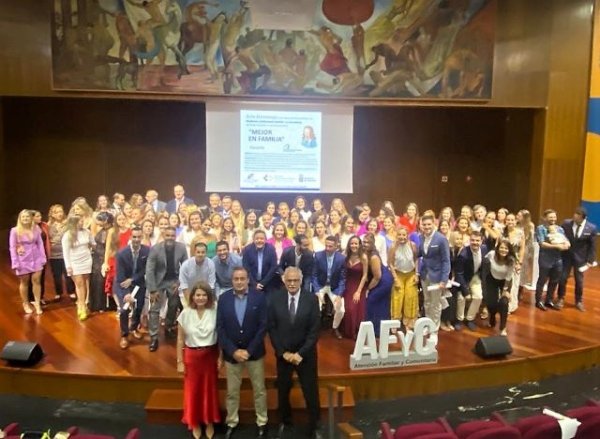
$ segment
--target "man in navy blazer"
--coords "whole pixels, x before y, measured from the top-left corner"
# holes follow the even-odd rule
[[[461,329],[463,320],[470,330],[477,330],[475,319],[483,298],[482,293],[481,270],[483,259],[488,251],[485,245],[482,245],[482,237],[481,232],[475,230],[470,233],[470,245],[461,249],[455,263],[455,281],[460,284],[457,299],[457,309],[456,314],[457,322],[455,329]],[[465,310],[467,297],[471,299],[465,318]]]
[[[142,230],[138,227],[134,227],[131,232],[130,245],[119,251],[116,256],[116,267],[117,269],[115,290],[121,304],[120,317],[120,328],[121,334],[120,347],[125,350],[129,345],[128,339],[130,331],[136,339],[141,340],[142,336],[137,330],[140,323],[140,317],[144,306],[146,291],[145,276],[146,264],[150,250],[147,246],[141,245],[142,235]],[[131,323],[128,327],[129,313],[133,307]],[[131,293],[138,286],[135,299]],[[124,304],[128,304],[126,310]]]
[[[570,243],[570,248],[561,253],[562,261],[562,273],[558,289],[558,299],[557,306],[561,309],[564,305],[564,298],[566,294],[566,284],[571,271],[574,271],[575,285],[575,298],[576,308],[582,312],[585,310],[582,299],[583,293],[583,283],[584,275],[580,268],[591,267],[596,258],[596,245],[597,227],[587,220],[587,210],[583,207],[578,207],[575,211],[572,219],[564,221],[562,225],[565,235]]]
[[[270,292],[276,290],[279,286],[278,278],[276,277],[278,270],[277,255],[274,247],[266,242],[266,233],[262,230],[256,230],[253,235],[253,243],[244,247],[242,254],[242,259],[243,267],[248,271],[250,287],[264,292]]]
[[[345,307],[342,295],[345,289],[346,268],[345,267],[345,258],[341,253],[337,252],[337,238],[334,236],[328,236],[325,241],[325,250],[316,253],[315,255],[312,282],[313,291],[319,299],[319,303],[321,310],[324,303],[325,295],[328,295],[334,306],[334,315],[332,327],[335,335],[338,339],[343,338],[338,328],[345,314]]]
[[[227,428],[226,439],[231,438],[239,422],[239,410],[240,390],[243,368],[247,369],[252,384],[258,430],[258,438],[267,438],[267,405],[264,372],[264,360],[265,352],[264,339],[267,329],[267,304],[264,294],[248,289],[249,279],[247,271],[242,267],[238,267],[233,270],[232,277],[233,289],[228,290],[220,296],[217,311],[217,328],[219,345],[223,352],[227,376],[227,394],[226,403],[227,413],[226,422]]]
[[[424,215],[421,219],[421,226],[424,234],[420,237],[419,252],[419,256],[421,259],[419,275],[424,295],[424,303],[425,315],[433,321],[436,326],[436,333],[432,335],[437,338],[437,332],[440,326],[442,307],[441,299],[449,279],[450,271],[450,253],[448,240],[440,233],[434,230],[434,217],[431,215]]]
[[[166,205],[166,210],[169,214],[177,212],[181,204],[190,205],[195,204],[194,200],[188,197],[185,197],[185,191],[183,186],[178,184],[179,185],[174,186],[174,199],[170,200]]]

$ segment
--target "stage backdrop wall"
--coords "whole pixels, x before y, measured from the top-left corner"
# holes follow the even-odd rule
[[[155,187],[165,200],[171,198],[173,185],[180,181],[193,199],[205,202],[205,133],[203,104],[159,101],[155,102],[105,100],[23,98],[4,98],[4,154],[7,165],[1,179],[7,188],[2,220],[5,228],[10,226],[19,210],[25,207],[46,211],[49,205],[56,202],[67,204],[80,194],[94,202],[97,194],[121,191],[128,195]],[[384,199],[392,199],[400,208],[411,200],[425,208],[438,209],[446,204],[458,209],[464,203],[481,202],[494,208],[502,206],[514,209],[530,206],[530,188],[532,129],[535,110],[507,110],[503,109],[359,107],[355,109],[354,154],[354,195],[343,196],[350,205],[367,200],[376,210]],[[292,200],[294,195],[242,194],[240,198],[246,207],[262,207],[267,200]],[[327,202],[337,194],[322,197]]]

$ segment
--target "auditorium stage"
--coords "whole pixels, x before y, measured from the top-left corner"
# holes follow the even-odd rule
[[[532,305],[533,293],[525,292],[523,301],[517,312],[509,316],[508,331],[514,353],[503,360],[482,360],[471,351],[477,339],[494,334],[478,320],[478,331],[441,332],[438,346],[439,364],[368,371],[351,371],[348,365],[354,342],[347,340],[338,341],[328,332],[323,332],[319,342],[319,376],[322,385],[333,383],[352,387],[356,399],[379,399],[438,393],[454,390],[510,384],[565,374],[598,365],[600,356],[600,270],[594,269],[586,273],[585,305],[587,310],[584,314],[574,309],[572,284],[568,290],[565,310],[541,312]],[[0,289],[4,303],[0,310],[0,347],[10,340],[35,341],[41,345],[47,356],[36,366],[28,369],[10,368],[3,363],[0,367],[0,392],[74,399],[144,402],[155,388],[182,388],[182,378],[176,372],[175,342],[161,339],[159,350],[154,353],[149,352],[147,335],[143,342],[133,341],[127,351],[120,350],[118,324],[114,311],[95,315],[82,323],[77,320],[74,305],[65,297],[62,302],[48,305],[41,316],[24,316],[18,296],[16,278],[4,260],[0,270]],[[266,374],[268,387],[274,387],[275,367],[272,350],[267,340]],[[54,291],[49,281],[47,291]],[[222,377],[220,387],[225,384]]]

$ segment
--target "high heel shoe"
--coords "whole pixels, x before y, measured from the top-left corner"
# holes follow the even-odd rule
[[[88,317],[87,309],[83,308],[83,309],[78,310],[78,317],[79,321],[85,321]]]
[[[28,315],[33,313],[33,309],[31,307],[29,303],[25,302],[23,302],[23,307],[25,314],[27,314]]]
[[[43,312],[40,303],[36,302],[33,302],[33,304],[35,311],[36,315],[40,315],[44,313]]]

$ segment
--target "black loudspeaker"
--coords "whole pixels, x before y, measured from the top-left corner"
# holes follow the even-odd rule
[[[41,360],[44,355],[43,351],[39,344],[30,342],[8,341],[4,347],[0,355],[0,359],[7,361],[9,365],[14,366],[27,367],[35,365]]]
[[[491,358],[505,356],[512,353],[512,348],[506,336],[492,336],[491,337],[479,338],[475,344],[474,351],[477,355],[483,358]]]

